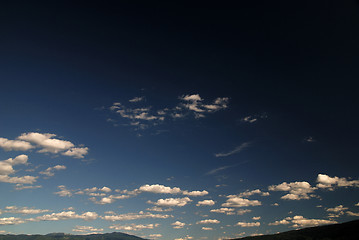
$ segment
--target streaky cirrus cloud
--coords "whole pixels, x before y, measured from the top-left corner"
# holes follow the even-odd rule
[[[250,146],[252,144],[249,142],[245,142],[243,143],[232,150],[228,152],[219,153],[215,154],[215,157],[226,157],[240,152],[244,150]]]

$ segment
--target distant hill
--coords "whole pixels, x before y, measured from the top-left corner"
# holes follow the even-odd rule
[[[232,240],[359,240],[359,219],[354,221],[338,224],[328,225],[308,228],[297,230],[290,231],[277,234],[249,237],[234,239]]]
[[[52,233],[45,235],[14,235],[10,234],[4,235],[0,235],[0,240],[145,240],[145,239],[131,235],[126,234],[122,233],[115,232],[113,233],[102,234],[80,235],[70,235],[62,233]]]

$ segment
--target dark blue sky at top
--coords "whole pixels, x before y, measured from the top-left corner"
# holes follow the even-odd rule
[[[84,144],[90,148],[89,161],[111,163],[126,161],[121,167],[103,170],[98,179],[88,179],[94,185],[96,181],[103,185],[122,168],[121,173],[131,181],[136,181],[136,173],[155,182],[170,176],[192,176],[191,180],[183,180],[182,185],[191,186],[194,175],[200,187],[211,179],[205,173],[218,167],[229,166],[226,172],[234,176],[228,181],[236,185],[245,179],[256,187],[265,184],[278,184],[283,181],[310,180],[314,182],[318,173],[347,177],[358,178],[357,148],[359,131],[358,96],[357,82],[359,78],[359,5],[357,1],[264,1],[211,3],[155,2],[136,3],[129,1],[114,2],[86,1],[45,1],[41,3],[4,1],[0,5],[0,137],[14,139],[22,133],[34,131],[55,133],[61,136],[71,136],[71,141]],[[220,97],[229,97],[228,109],[196,121],[187,120],[165,123],[159,127],[144,130],[140,138],[129,128],[112,126],[106,119],[115,117],[108,109],[114,102],[125,102],[135,97],[145,96],[147,104],[160,108],[176,106],[179,95],[198,94],[207,101]],[[216,153],[228,152],[244,142],[251,142],[251,146],[239,156],[234,155],[221,160],[212,156]],[[245,116],[267,116],[252,125],[240,121]],[[104,165],[89,164],[86,168],[89,172],[105,169]],[[309,144],[304,140],[311,135],[316,141]],[[6,151],[3,160],[13,156]],[[68,180],[77,178],[72,174]],[[80,170],[84,165],[78,164]]]

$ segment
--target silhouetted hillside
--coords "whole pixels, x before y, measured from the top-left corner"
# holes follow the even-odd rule
[[[359,219],[354,221],[348,222],[340,224],[336,224],[323,226],[314,227],[297,230],[290,231],[272,235],[257,236],[234,239],[232,240],[293,240],[359,240]]]
[[[114,232],[114,233],[101,234],[81,235],[70,235],[62,233],[52,233],[45,235],[9,235],[11,234],[5,235],[0,235],[0,240],[143,240],[145,239],[141,238],[127,234]]]

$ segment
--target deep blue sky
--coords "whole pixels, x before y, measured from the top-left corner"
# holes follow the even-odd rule
[[[242,3],[190,3],[148,2],[144,3],[79,1],[23,2],[7,1],[0,5],[0,220],[0,233],[46,233],[51,232],[84,233],[121,231],[152,239],[216,239],[270,233],[315,225],[346,221],[358,218],[359,206],[357,144],[359,115],[357,87],[359,56],[359,5],[357,1],[302,1],[295,3],[286,1]],[[121,216],[138,214],[132,219],[118,220]],[[152,206],[162,207],[160,212]]]

